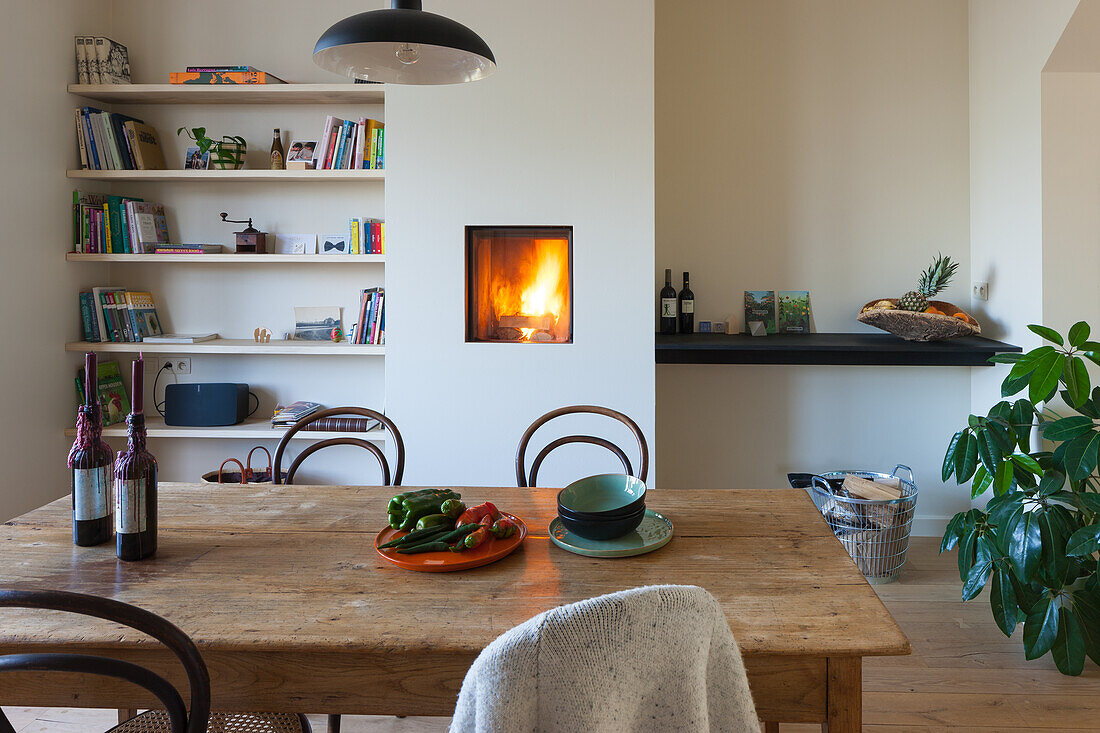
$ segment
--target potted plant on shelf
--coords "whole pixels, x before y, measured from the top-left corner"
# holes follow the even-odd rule
[[[1080,321],[1070,328],[1066,339],[1049,327],[1030,325],[1029,329],[1051,343],[1023,354],[999,354],[990,361],[1013,364],[1001,388],[1003,398],[1027,391],[1026,397],[997,403],[985,416],[970,415],[967,426],[953,435],[944,459],[942,477],[945,482],[953,475],[958,485],[971,481],[971,499],[993,492],[984,510],[975,508],[955,515],[947,526],[940,552],[957,548],[963,601],[974,598],[989,584],[992,615],[1000,630],[1009,637],[1022,621],[1025,658],[1034,660],[1050,652],[1061,673],[1080,675],[1086,655],[1100,665],[1100,583],[1097,554],[1100,549],[1100,477],[1096,473],[1100,451],[1100,387],[1091,390],[1085,359],[1100,365],[1100,342],[1089,341],[1090,325]],[[1053,450],[1031,451],[1031,433],[1034,426]],[[1059,395],[1074,414],[1064,416],[1051,407],[1039,408]]]
[[[182,127],[177,130],[177,135],[186,131],[188,136],[198,145],[200,156],[210,152],[209,168],[220,170],[238,170],[244,168],[246,149],[246,142],[244,138],[239,136],[223,136],[220,142],[206,136],[206,127],[200,127],[190,128]]]

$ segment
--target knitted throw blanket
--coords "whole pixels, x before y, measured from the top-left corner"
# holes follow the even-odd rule
[[[760,731],[740,652],[718,602],[704,589],[693,586],[652,586],[623,591],[552,609],[536,616],[498,637],[481,652],[464,679],[450,729],[451,733],[539,733],[653,732]]]

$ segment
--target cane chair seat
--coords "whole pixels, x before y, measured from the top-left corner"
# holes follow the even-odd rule
[[[284,713],[228,713],[212,712],[210,716],[207,731],[211,733],[309,733],[311,729],[307,720],[303,717],[296,714]],[[152,710],[140,714],[112,728],[108,733],[172,733],[168,717],[164,711]]]

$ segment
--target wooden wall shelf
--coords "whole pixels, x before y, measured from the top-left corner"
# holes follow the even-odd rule
[[[269,419],[251,419],[237,425],[218,427],[185,427],[164,425],[163,417],[148,415],[146,421],[148,438],[239,439],[276,441],[282,438],[284,430],[271,427]],[[387,439],[387,432],[380,430],[373,430],[365,433],[338,433],[319,431],[300,431],[291,440],[319,440],[342,436],[362,437],[371,442],[384,443]],[[126,426],[124,422],[102,428],[104,437],[122,438],[126,436]],[[69,427],[64,432],[67,437],[75,437],[75,428]]]
[[[796,335],[789,334],[754,337],[743,334],[697,334],[656,335],[656,364],[777,364],[802,365],[937,366],[991,366],[987,359],[997,353],[1022,351],[1020,347],[978,336],[962,337],[943,341],[923,343],[906,341],[886,333],[827,333]]]
[[[342,181],[383,182],[385,178],[385,170],[277,170],[255,169],[231,170],[112,170],[72,169],[65,173],[69,179],[87,180],[141,182],[173,182],[202,183],[231,182],[299,182],[303,181],[320,182]]]
[[[141,352],[148,354],[221,354],[270,356],[279,355],[315,356],[319,355],[384,356],[385,346],[298,340],[273,340],[265,345],[249,339],[218,339],[191,344],[99,342],[70,342],[65,345],[65,351],[83,353],[87,352],[135,354]]]
[[[145,254],[96,254],[67,252],[65,259],[70,262],[93,262],[161,264],[166,263],[208,264],[231,263],[266,264],[330,264],[334,265],[346,263],[384,263],[386,255],[327,255],[311,254],[303,255],[269,254],[260,255],[227,253],[221,254],[193,255]]]
[[[203,85],[143,84],[93,85],[69,84],[67,88],[70,93],[102,102],[127,104],[382,104],[385,99],[385,85],[338,83],[332,84]]]

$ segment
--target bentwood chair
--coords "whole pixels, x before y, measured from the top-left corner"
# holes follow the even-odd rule
[[[163,618],[135,606],[110,599],[76,593],[53,590],[0,590],[0,608],[20,608],[63,611],[112,621],[142,632],[160,641],[177,657],[185,671],[190,691],[190,705],[186,706],[179,691],[168,681],[148,669],[132,663],[95,655],[60,653],[17,654],[0,656],[0,673],[15,671],[52,671],[71,672],[116,678],[139,686],[151,693],[164,705],[164,709],[145,712],[112,728],[109,733],[205,733],[209,730],[224,733],[310,733],[310,725],[303,716],[288,714],[243,714],[210,712],[210,682],[207,669],[196,646],[184,632]],[[0,733],[16,733],[10,722],[0,710]]]
[[[276,449],[273,468],[273,479],[275,483],[292,484],[296,473],[305,458],[322,449],[338,445],[351,445],[365,449],[376,458],[382,471],[383,486],[400,486],[404,470],[405,450],[401,435],[395,423],[383,414],[369,408],[353,407],[337,407],[319,411],[301,419],[287,430]],[[341,418],[355,416],[377,420],[390,434],[395,444],[396,459],[392,476],[389,463],[381,448],[369,441],[349,436],[343,436],[321,440],[305,448],[291,463],[285,475],[281,473],[282,460],[286,448],[293,436],[310,424],[322,419]],[[341,715],[330,714],[327,719],[329,733],[341,733]]]
[[[648,471],[649,455],[647,443],[639,426],[628,416],[618,411],[605,407],[589,405],[575,405],[556,409],[545,414],[533,422],[522,435],[517,451],[515,462],[517,483],[521,487],[529,487],[536,486],[538,470],[548,455],[554,450],[564,445],[575,443],[585,443],[597,445],[609,450],[620,460],[626,472],[645,482]],[[619,446],[604,438],[585,435],[570,435],[557,438],[546,445],[534,458],[528,474],[526,467],[526,452],[532,437],[539,428],[554,419],[565,415],[586,413],[606,416],[619,421],[628,427],[637,441],[639,452],[639,470],[635,471],[626,453]]]

